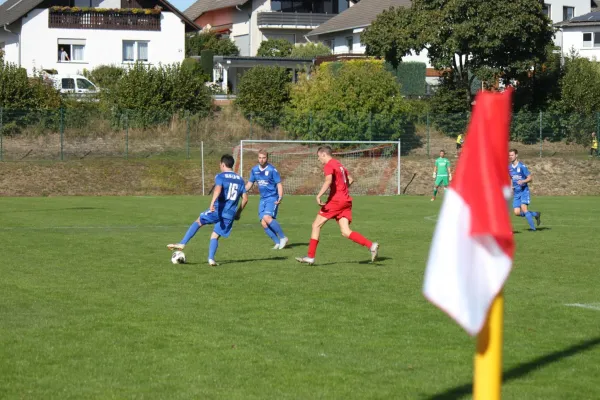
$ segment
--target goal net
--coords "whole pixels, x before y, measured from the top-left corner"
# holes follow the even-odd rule
[[[391,195],[400,194],[400,142],[350,141],[338,141],[334,142],[320,141],[243,140],[232,150],[238,159],[235,170],[248,180],[250,170],[257,164],[258,151],[262,149],[267,150],[269,157],[269,162],[275,166],[281,175],[285,193],[296,195],[316,195],[321,187],[323,180],[323,167],[319,161],[316,154],[318,147],[325,144],[331,146],[333,151],[333,157],[337,159],[344,165],[355,180],[351,191],[352,195]]]

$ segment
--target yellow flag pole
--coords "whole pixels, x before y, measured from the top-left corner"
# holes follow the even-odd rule
[[[501,291],[491,305],[487,320],[482,330],[477,337],[477,349],[475,357],[475,369],[473,386],[474,400],[501,400],[502,372],[502,356],[503,334],[503,309],[504,301],[503,294]]]

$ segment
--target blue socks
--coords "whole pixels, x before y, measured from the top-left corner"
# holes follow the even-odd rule
[[[190,226],[183,239],[180,243],[186,245],[194,236],[200,228],[200,226],[195,220]]]
[[[278,222],[274,219],[273,219],[269,225],[270,228],[276,233],[279,238],[284,238],[285,236],[283,231],[281,227]]]
[[[214,260],[217,251],[218,245],[218,239],[210,239],[209,250],[209,254],[208,259],[210,260]]]
[[[536,230],[533,218],[536,217],[538,213],[533,211],[529,211],[526,213],[521,212],[521,217],[525,217],[531,229],[532,230]]]
[[[265,228],[264,229],[265,233],[272,239],[275,244],[279,244],[279,239],[273,230],[269,227]]]

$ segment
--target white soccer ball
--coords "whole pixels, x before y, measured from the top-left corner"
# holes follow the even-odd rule
[[[186,261],[185,254],[181,251],[174,251],[171,258],[171,262],[174,264],[184,264]]]

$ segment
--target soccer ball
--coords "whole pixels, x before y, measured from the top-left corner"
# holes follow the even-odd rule
[[[184,264],[186,261],[185,254],[181,251],[174,251],[171,258],[171,262],[174,264]]]

